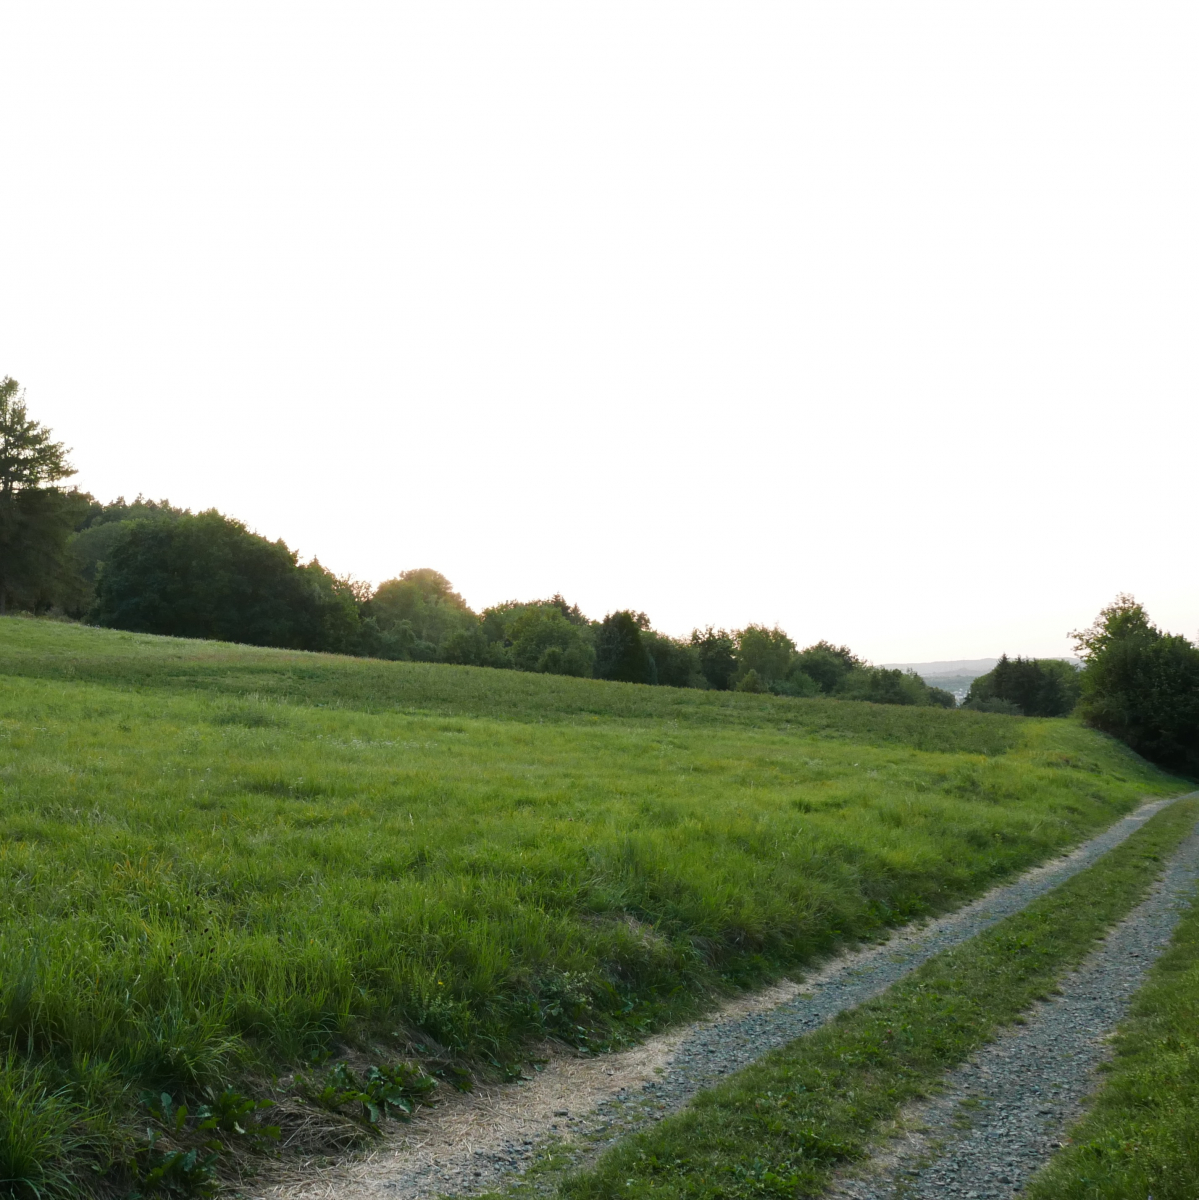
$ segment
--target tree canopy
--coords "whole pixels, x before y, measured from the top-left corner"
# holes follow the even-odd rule
[[[300,567],[295,554],[281,542],[272,542],[248,531],[241,523],[211,511],[193,515],[134,521],[122,539],[111,550],[99,576],[90,619],[96,623],[133,631],[303,649],[352,650],[358,617],[355,599],[348,587],[315,563]]]
[[[48,606],[71,585],[65,547],[88,500],[76,492],[65,492],[52,485],[74,474],[62,443],[55,442],[50,431],[29,417],[23,392],[10,376],[0,380],[0,615],[11,604],[34,610]]]
[[[1199,777],[1199,649],[1184,636],[1165,634],[1152,623],[1144,608],[1132,595],[1122,594],[1101,612],[1091,627],[1074,633],[1077,651],[1083,659],[1080,710],[1086,722],[1120,739],[1146,758],[1164,766]]]
[[[655,662],[642,638],[642,625],[649,622],[628,611],[618,611],[605,617],[596,634],[595,674],[599,678],[634,683],[651,684],[657,682]]]
[[[1004,653],[993,671],[974,679],[963,707],[984,711],[1005,712],[1040,717],[1064,716],[1072,712],[1078,700],[1081,685],[1078,670],[1070,663],[1059,659],[1010,658]]]
[[[0,383],[0,499],[8,499],[24,489],[45,487],[76,473],[66,460],[67,452],[63,444],[52,440],[51,432],[28,416],[24,394],[15,379],[6,376]]]

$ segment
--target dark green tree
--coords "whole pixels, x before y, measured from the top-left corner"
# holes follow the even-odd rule
[[[1027,716],[1048,717],[1064,716],[1073,711],[1079,697],[1081,684],[1078,671],[1067,661],[1051,659],[1010,659],[1004,654],[992,671],[974,680],[963,707],[988,711],[1014,711]],[[997,708],[991,701],[1003,701],[1007,708]]]
[[[248,531],[241,523],[212,512],[133,522],[125,537],[112,548],[100,572],[95,599],[89,619],[98,624],[135,631],[300,649],[350,651],[356,648],[358,613],[352,586],[334,577],[316,562],[300,568],[296,554],[280,541],[272,542]]]
[[[1169,768],[1199,777],[1199,649],[1183,636],[1166,634],[1153,625],[1143,607],[1131,595],[1123,594],[1101,612],[1091,628],[1073,633],[1077,651],[1084,660],[1080,712],[1087,723],[1123,740],[1140,755]]]
[[[706,687],[707,683],[701,671],[698,650],[688,641],[673,638],[650,629],[643,629],[641,633],[642,641],[654,661],[654,673],[658,685],[677,687]]]
[[[737,632],[738,681],[742,680],[750,671],[754,671],[760,690],[768,690],[776,683],[787,679],[796,656],[796,645],[785,632],[776,626],[772,629],[758,624],[752,624]]]
[[[835,646],[824,639],[799,652],[795,659],[795,667],[817,683],[821,692],[831,694],[837,692],[843,681],[854,672],[863,668],[865,664],[845,646]]]
[[[6,376],[0,383],[0,499],[8,499],[23,489],[42,487],[76,473],[66,460],[67,451],[62,443],[54,442],[50,431],[29,417],[23,393],[15,379]]]
[[[122,497],[107,505],[92,501],[85,516],[69,539],[66,549],[75,586],[63,606],[70,616],[84,617],[94,601],[95,585],[99,569],[115,545],[124,539],[134,521],[158,518],[172,519],[183,514],[183,510],[174,507],[167,501],[150,502],[139,495],[135,501],[129,503]]]
[[[484,630],[490,640],[497,643],[509,663],[518,670],[589,678],[593,673],[595,657],[592,628],[571,618],[568,606],[553,599],[522,604],[513,602],[484,611]]]
[[[453,639],[454,653],[457,657],[476,642],[473,635],[480,621],[442,573],[429,568],[419,568],[403,572],[398,577],[380,584],[364,607],[364,615],[374,621],[377,629],[372,652],[386,658],[437,661],[444,659],[446,645]]]
[[[701,672],[709,687],[718,690],[727,690],[732,687],[737,670],[736,643],[734,637],[723,629],[717,630],[709,625],[704,631],[694,630],[691,636],[691,644],[697,651]]]
[[[87,508],[88,498],[76,492],[66,492],[52,485],[73,474],[64,444],[54,441],[50,431],[29,417],[24,397],[16,380],[7,377],[0,381],[0,615],[9,604],[35,609],[54,603],[67,585],[68,565],[65,552],[68,539]]]
[[[642,625],[649,622],[637,619],[642,615],[619,610],[605,617],[596,634],[595,645],[595,673],[598,678],[633,683],[652,684],[656,682],[655,663],[642,638]]]

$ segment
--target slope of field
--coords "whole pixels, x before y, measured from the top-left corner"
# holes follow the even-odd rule
[[[897,742],[923,749],[997,754],[1013,745],[1017,736],[1012,727],[970,714],[933,713],[909,708],[812,700],[800,705],[785,697],[646,686],[438,664],[396,663],[169,638],[12,618],[0,622],[0,674],[158,691],[195,692],[369,712],[488,717],[529,722],[576,722],[596,718],[675,721],[690,725],[772,725],[871,742]]]
[[[530,1041],[548,1035],[597,1049],[701,1005],[714,991],[759,981],[911,915],[943,908],[1105,825],[1143,796],[1183,790],[1111,741],[1073,724],[938,710],[693,692],[441,666],[383,663],[143,637],[8,617],[0,625],[0,1023],[9,1048],[0,1068],[0,1177],[19,1178],[14,1139],[32,1147],[24,1160],[113,1180],[141,1153],[129,1140],[143,1087],[183,1098],[231,1083],[251,1092],[268,1076],[351,1045],[374,1055],[504,1069]]]

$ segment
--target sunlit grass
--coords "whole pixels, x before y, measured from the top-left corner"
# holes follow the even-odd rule
[[[599,1048],[703,1005],[715,992],[777,976],[845,940],[950,904],[1102,827],[1143,797],[1181,789],[1109,740],[1066,722],[1035,722],[978,714],[679,691],[462,668],[381,663],[141,637],[19,619],[0,619],[0,1023],[14,1070],[29,1071],[96,1129],[144,1085],[179,1092],[269,1074],[346,1044],[397,1055],[418,1053],[498,1071],[545,1035]]]
[[[592,1168],[567,1177],[553,1194],[567,1200],[610,1200],[616,1196],[662,1200],[754,1200],[760,1196],[811,1197],[824,1195],[834,1168],[865,1156],[878,1126],[933,1090],[945,1071],[964,1061],[1039,999],[1092,948],[1098,938],[1142,898],[1168,857],[1193,828],[1199,807],[1192,799],[1167,808],[1093,865],[969,942],[938,954],[881,995],[843,1013],[808,1036],[797,1039],[700,1094],[686,1110],[615,1146]],[[1095,1194],[1083,1186],[1066,1187],[1085,1158],[1076,1155],[1039,1195],[1044,1199]],[[1100,1193],[1115,1199],[1148,1194],[1135,1187]]]

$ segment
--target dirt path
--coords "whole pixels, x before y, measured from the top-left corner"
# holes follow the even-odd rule
[[[900,929],[886,942],[844,954],[798,983],[787,982],[733,1001],[708,1018],[658,1036],[631,1050],[601,1057],[557,1056],[532,1077],[510,1084],[482,1088],[426,1110],[370,1153],[327,1168],[297,1166],[255,1194],[262,1200],[381,1200],[429,1200],[447,1193],[467,1194],[494,1187],[505,1177],[525,1169],[549,1146],[560,1146],[572,1159],[585,1160],[626,1134],[682,1107],[701,1089],[884,989],[934,955],[966,940],[1022,908],[1117,845],[1172,800],[1150,802],[1065,857],[1051,861],[941,919]]]
[[[1029,1012],[1027,1024],[1016,1026],[944,1078],[945,1093],[904,1113],[900,1134],[866,1162],[841,1179],[828,1195],[855,1200],[942,1200],[946,1197],[995,1198],[1019,1195],[1028,1179],[1054,1154],[1096,1082],[1095,1070],[1106,1055],[1109,1034],[1124,1016],[1148,969],[1167,945],[1180,914],[1194,894],[1199,878],[1199,834],[1196,830],[1182,846],[1149,897],[1121,922],[1079,969],[1061,982],[1061,995]]]

